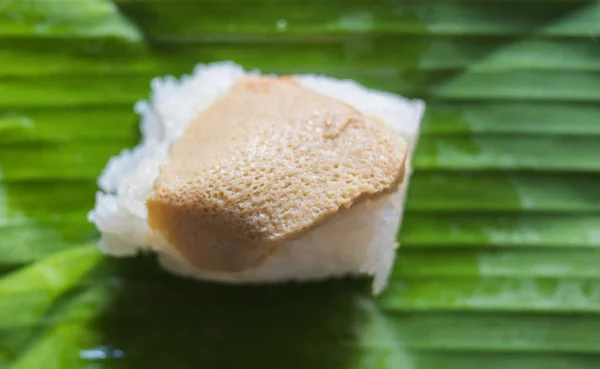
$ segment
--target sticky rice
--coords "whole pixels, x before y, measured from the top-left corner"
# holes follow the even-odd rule
[[[171,77],[153,79],[150,99],[136,104],[134,109],[141,117],[141,142],[133,150],[125,150],[110,160],[100,178],[95,207],[88,216],[101,233],[100,247],[107,253],[117,257],[132,256],[143,250],[155,252],[162,266],[173,273],[194,278],[233,283],[268,283],[289,281],[313,280],[350,275],[367,275],[373,277],[373,292],[378,293],[384,289],[393,264],[397,246],[396,237],[400,225],[411,168],[410,162],[417,142],[424,105],[421,101],[410,100],[388,93],[368,89],[352,81],[313,75],[299,75],[287,77],[295,86],[272,84],[277,88],[299,94],[292,100],[302,108],[304,95],[316,100],[342,104],[360,114],[355,125],[366,132],[377,131],[380,122],[406,143],[406,149],[396,153],[382,152],[381,162],[375,162],[371,179],[377,174],[377,165],[398,158],[402,166],[397,183],[374,190],[367,197],[364,189],[372,189],[379,182],[349,184],[346,202],[312,199],[321,192],[329,191],[336,197],[338,189],[331,180],[319,183],[312,180],[322,178],[315,174],[298,186],[313,186],[313,191],[300,191],[307,210],[314,203],[315,217],[297,216],[300,226],[289,219],[276,233],[270,225],[284,224],[280,209],[288,204],[285,197],[276,209],[262,207],[260,214],[240,205],[254,195],[273,200],[282,199],[282,195],[274,192],[280,177],[265,177],[266,184],[257,192],[236,192],[218,201],[205,192],[202,202],[191,208],[183,206],[175,187],[169,187],[170,197],[156,195],[162,190],[160,179],[168,172],[178,145],[187,140],[192,151],[201,152],[202,147],[194,147],[194,137],[185,137],[199,124],[220,104],[225,104],[241,83],[265,77],[254,71],[246,71],[231,61],[197,66],[192,74],[178,79]],[[221,244],[213,242],[205,260],[189,252],[190,246],[178,247],[175,236],[152,225],[153,213],[148,210],[153,201],[175,201],[167,209],[203,209],[205,215],[210,201],[210,217],[206,217],[209,230],[196,236],[196,229],[187,229],[201,250],[214,235],[208,233],[211,227],[220,228],[216,220],[229,224],[224,213],[236,218],[229,229],[225,227],[218,238],[229,232],[236,234],[239,224],[255,226],[250,231],[237,233],[255,238],[247,244],[257,245],[251,262],[228,265],[227,260],[237,260],[234,252],[246,253],[245,244],[237,237],[236,246],[215,251]],[[193,193],[190,183],[206,184],[212,177],[203,174],[228,163],[228,157],[237,165],[243,160],[249,169],[255,160],[269,173],[277,173],[277,160],[262,164],[260,155],[251,152],[244,158],[230,150],[225,142],[219,146],[226,153],[208,161],[202,173],[195,174],[193,182],[174,172],[171,183],[181,182],[182,193]],[[333,155],[332,162],[349,162],[348,158],[334,157],[345,150],[326,149],[329,140],[336,140],[324,134],[319,136],[305,126],[299,126],[303,133],[315,138],[306,147],[317,147],[316,155]],[[259,138],[261,147],[289,148],[289,136],[276,138],[271,124],[269,134]],[[241,145],[246,148],[255,138],[231,136],[231,146]],[[307,155],[292,152],[289,156],[301,160]],[[266,110],[256,114],[269,115],[269,106],[257,108]],[[240,96],[252,98],[251,92],[240,91]],[[211,189],[224,183],[210,182]],[[345,123],[336,134],[347,131]],[[266,131],[261,125],[253,133]],[[256,222],[258,216],[266,219],[264,223]],[[223,204],[223,212],[219,214],[218,204]],[[293,146],[303,151],[304,145]]]

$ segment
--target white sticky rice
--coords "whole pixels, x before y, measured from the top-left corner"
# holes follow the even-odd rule
[[[341,80],[315,75],[301,75],[295,76],[300,85],[348,104],[364,114],[378,117],[407,141],[410,149],[405,180],[397,192],[358,204],[333,216],[330,220],[297,238],[288,240],[259,267],[235,273],[206,272],[193,267],[173,248],[165,244],[160,235],[153,234],[147,223],[146,200],[151,193],[154,180],[158,177],[160,164],[167,160],[171,146],[182,135],[189,124],[218,98],[223,96],[244,75],[259,75],[256,71],[248,72],[231,61],[198,66],[192,74],[178,79],[172,77],[156,78],[151,82],[152,92],[149,100],[137,102],[134,109],[141,117],[142,141],[133,149],[124,151],[109,161],[99,180],[101,191],[97,193],[95,208],[89,213],[89,220],[95,224],[101,233],[100,247],[108,254],[119,257],[136,255],[140,250],[152,250],[158,254],[161,264],[171,272],[190,277],[236,283],[282,282],[292,280],[309,280],[348,275],[369,275],[374,277],[373,291],[378,294],[385,286],[394,262],[397,231],[400,225],[407,187],[411,171],[410,162],[418,137],[424,105],[421,101],[404,99],[393,94],[371,90],[349,80]]]

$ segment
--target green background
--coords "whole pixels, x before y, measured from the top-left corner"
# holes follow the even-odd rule
[[[299,368],[414,369],[555,369],[600,368],[600,2],[569,0],[540,1],[450,0],[118,0],[4,0],[0,2],[0,368],[21,369],[185,369]],[[402,246],[388,290],[373,299],[368,281],[350,280],[271,287],[237,287],[198,283],[173,277],[158,269],[152,257],[123,260],[106,259],[96,248],[97,233],[84,217],[94,203],[95,181],[109,157],[136,143],[139,136],[132,103],[148,96],[152,76],[189,73],[196,63],[231,59],[248,67],[279,73],[315,72],[354,79],[368,86],[424,99],[428,104],[400,240]]]

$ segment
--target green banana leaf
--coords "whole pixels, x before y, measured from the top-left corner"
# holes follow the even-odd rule
[[[404,0],[0,0],[0,369],[318,368],[369,369],[594,369],[600,366],[600,1]],[[353,79],[372,87],[424,99],[428,104],[399,242],[401,247],[387,291],[374,298],[364,278],[275,286],[226,286],[180,279],[159,269],[152,255],[117,260],[104,257],[96,247],[98,234],[85,215],[93,207],[96,179],[108,159],[140,138],[133,103],[147,96],[153,76],[188,74],[196,63],[229,60],[274,73],[312,72]]]

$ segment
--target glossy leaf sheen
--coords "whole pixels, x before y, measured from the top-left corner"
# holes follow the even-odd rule
[[[350,0],[117,0],[117,6],[105,1],[12,1],[0,3],[0,368],[22,369],[307,368],[372,369],[597,369],[600,365],[600,94],[599,2],[579,0],[540,1]],[[153,76],[189,73],[195,64],[226,59],[274,73],[319,73],[357,80],[367,86],[426,99],[427,108],[399,242],[401,246],[388,289],[378,297],[369,295],[368,280],[345,280],[273,286],[231,286],[186,280],[160,271],[153,256],[119,260],[104,258],[96,246],[98,233],[85,217],[93,204],[97,177],[108,159],[140,138],[132,103],[147,97]]]

